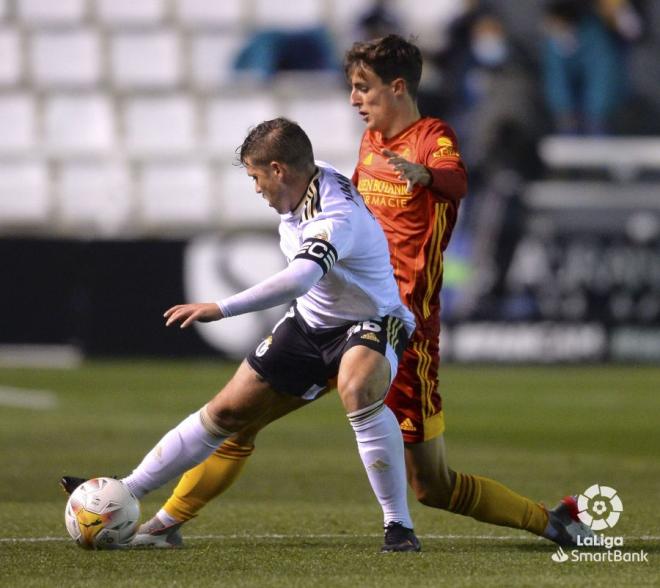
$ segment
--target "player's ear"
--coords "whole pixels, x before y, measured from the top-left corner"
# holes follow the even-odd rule
[[[280,177],[284,174],[284,167],[282,163],[277,161],[271,161],[269,165],[270,168],[272,173],[277,176]]]
[[[397,78],[391,82],[391,86],[393,91],[396,96],[403,96],[407,90],[407,86],[405,80],[402,78]]]

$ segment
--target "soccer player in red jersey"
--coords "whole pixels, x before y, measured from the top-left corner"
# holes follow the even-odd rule
[[[396,35],[389,35],[375,41],[356,43],[346,55],[345,72],[351,86],[351,103],[366,124],[353,181],[385,231],[389,243],[391,260],[402,299],[415,315],[417,325],[386,399],[388,405],[397,417],[404,437],[408,479],[419,501],[426,505],[473,517],[480,521],[527,530],[563,544],[575,544],[577,533],[589,533],[569,512],[573,499],[569,497],[552,511],[491,479],[455,471],[448,466],[445,449],[442,403],[438,388],[440,317],[440,295],[443,273],[443,256],[456,222],[460,202],[467,192],[466,170],[460,156],[457,138],[448,124],[436,118],[422,117],[417,106],[416,96],[422,70],[422,55],[416,46]]]
[[[396,407],[404,439],[408,444],[410,478],[414,489],[430,486],[438,488],[432,499],[419,492],[418,496],[423,502],[430,501],[435,506],[447,506],[453,477],[447,468],[430,467],[429,461],[444,460],[444,425],[441,398],[437,390],[439,357],[440,315],[440,293],[443,275],[443,256],[456,222],[460,203],[467,191],[467,174],[459,153],[457,138],[449,125],[439,119],[421,117],[415,99],[422,64],[418,48],[393,34],[377,42],[356,44],[346,57],[346,72],[351,84],[351,102],[366,124],[353,181],[383,228],[389,243],[391,260],[402,299],[415,315],[417,326],[402,363],[405,367],[389,391],[387,403]]]
[[[404,439],[408,480],[421,504],[472,517],[482,522],[522,529],[564,545],[575,546],[578,535],[589,535],[591,531],[577,520],[575,499],[567,496],[553,511],[486,477],[458,472],[448,466],[445,449],[442,403],[438,388],[440,316],[440,292],[443,274],[443,255],[456,222],[460,202],[467,192],[467,179],[456,136],[448,124],[438,119],[421,117],[415,100],[422,70],[422,58],[418,47],[395,34],[374,41],[355,44],[346,56],[345,71],[351,86],[350,100],[366,124],[353,181],[384,230],[389,244],[391,261],[402,299],[415,316],[417,325],[385,401],[396,416]],[[204,462],[185,474],[160,512],[139,529],[140,544],[167,547],[181,544],[180,525],[193,517],[210,500],[228,488],[239,475],[259,430],[268,424],[269,420],[253,423],[228,441]]]

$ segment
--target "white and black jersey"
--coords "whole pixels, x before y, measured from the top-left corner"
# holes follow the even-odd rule
[[[298,207],[292,212],[282,215],[279,227],[281,249],[289,261],[299,258],[315,261],[323,271],[323,278],[305,294],[297,298],[297,308],[301,316],[310,327],[317,328],[338,326],[349,322],[390,315],[401,319],[410,335],[414,328],[414,317],[401,301],[390,262],[387,240],[381,228],[348,178],[326,163],[317,161],[318,170],[309,185],[306,193]]]

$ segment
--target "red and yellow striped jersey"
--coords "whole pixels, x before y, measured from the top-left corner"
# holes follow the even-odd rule
[[[389,243],[391,260],[403,301],[413,311],[418,321],[418,329],[425,330],[423,325],[439,323],[440,295],[443,271],[443,253],[447,246],[456,221],[460,199],[465,195],[467,187],[466,171],[458,150],[457,139],[452,129],[443,121],[433,118],[422,118],[393,137],[385,140],[379,132],[366,131],[362,138],[358,162],[353,177],[354,183],[385,231]],[[415,185],[411,194],[406,191],[406,181],[401,179],[382,153],[383,148],[394,151],[408,160],[426,166],[434,179],[430,187]]]

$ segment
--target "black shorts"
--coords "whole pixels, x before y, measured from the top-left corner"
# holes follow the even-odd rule
[[[409,340],[403,322],[398,318],[387,316],[377,319],[347,324],[337,327],[319,329],[308,326],[293,305],[275,326],[271,334],[263,340],[247,358],[247,363],[277,391],[283,393],[311,400],[327,389],[331,381],[337,376],[341,359],[344,353],[353,346],[362,345],[381,353],[391,364],[391,380],[396,374],[399,360]]]

